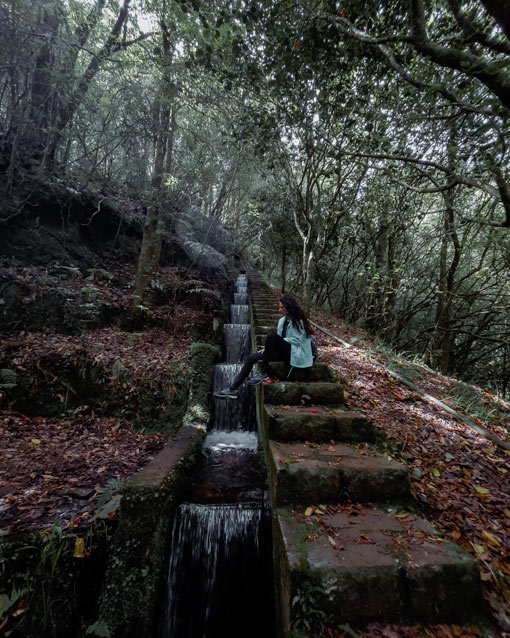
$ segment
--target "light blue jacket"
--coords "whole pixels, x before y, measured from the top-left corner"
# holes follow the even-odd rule
[[[284,340],[291,344],[290,365],[299,368],[305,368],[313,366],[313,358],[310,338],[306,334],[303,327],[302,322],[300,322],[300,328],[296,329],[290,320],[289,320]],[[278,321],[277,330],[278,335],[282,336],[283,328],[286,316],[284,316]]]

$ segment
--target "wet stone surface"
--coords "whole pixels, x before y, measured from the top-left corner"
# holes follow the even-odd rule
[[[367,621],[376,617],[391,620],[416,620],[431,622],[440,618],[455,620],[473,617],[479,609],[481,598],[478,572],[475,560],[452,543],[441,539],[429,523],[412,514],[402,513],[394,515],[375,508],[365,508],[360,505],[330,507],[324,505],[295,511],[279,510],[278,520],[288,559],[287,577],[291,585],[291,598],[312,582],[324,592],[321,607],[341,621]]]
[[[336,503],[348,500],[367,502],[401,502],[410,500],[409,482],[406,467],[395,461],[370,449],[341,444],[286,443],[272,442],[271,447],[274,463],[277,503],[282,504],[316,502]]]
[[[283,382],[279,383],[271,383],[264,388],[264,400],[266,404],[277,405],[304,405],[308,404],[321,405],[344,405],[344,390],[342,385],[336,383],[322,382],[299,383],[295,382]]]
[[[268,419],[269,436],[280,441],[302,441],[327,442],[331,440],[349,442],[375,442],[375,436],[374,431],[369,421],[363,416],[355,412],[343,412],[303,406],[279,406],[266,408]]]

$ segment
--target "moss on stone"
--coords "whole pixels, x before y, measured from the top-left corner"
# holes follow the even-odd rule
[[[188,378],[189,393],[188,394],[187,409],[183,419],[183,426],[196,425],[200,425],[206,427],[210,418],[210,402],[212,383],[212,372],[214,364],[218,362],[221,358],[221,352],[219,348],[207,343],[194,343],[191,348],[189,361]]]
[[[101,598],[99,620],[103,626],[108,626],[111,636],[136,637],[143,635],[155,635],[158,622],[158,611],[163,596],[169,548],[171,525],[177,506],[184,498],[201,451],[205,431],[195,428],[184,444],[182,453],[174,466],[168,467],[165,478],[161,481],[161,474],[156,476],[134,477],[127,482],[121,503],[119,527],[112,553],[109,560],[105,583]]]

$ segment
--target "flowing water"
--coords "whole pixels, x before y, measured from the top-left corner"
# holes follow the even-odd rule
[[[250,348],[250,324],[224,324],[224,332],[226,357],[227,363],[233,363],[241,361],[242,356],[249,352]]]
[[[229,400],[214,398],[214,408],[215,412],[214,429],[225,431],[244,430],[255,429],[255,421],[253,417],[253,393],[251,388],[243,383],[238,390],[238,400]],[[241,371],[242,364],[238,363],[228,363],[215,366],[213,381],[213,391],[215,392],[229,386],[235,377]]]
[[[230,308],[231,312],[231,324],[248,324],[249,318],[249,308],[248,304],[231,304]]]
[[[181,504],[173,525],[167,583],[167,597],[161,619],[161,638],[273,638],[275,634],[270,513],[264,473],[259,462],[254,403],[254,389],[242,383],[237,399],[214,399],[214,420],[203,446],[202,461],[193,478],[194,487],[191,502]],[[224,326],[225,362],[214,367],[213,391],[229,386],[242,367],[241,360],[250,350],[250,327],[248,323],[248,297],[246,276],[239,275],[231,311],[231,323]]]
[[[268,621],[272,614],[269,602],[271,584],[257,577],[260,572],[260,565],[272,561],[264,537],[267,533],[263,508],[244,507],[239,505],[209,505],[183,504],[174,525],[172,536],[172,545],[180,550],[172,553],[169,572],[170,603],[167,607],[165,621],[166,636],[173,638],[270,638]]]

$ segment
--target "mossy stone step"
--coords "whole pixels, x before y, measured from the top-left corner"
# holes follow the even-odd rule
[[[317,511],[327,513],[307,516],[304,507],[294,512],[278,509],[275,526],[276,574],[279,598],[284,624],[284,636],[291,636],[290,626],[302,626],[311,608],[323,611],[330,626],[351,622],[363,624],[372,621],[410,623],[464,623],[483,619],[485,613],[477,560],[451,542],[443,541],[429,523],[411,514],[400,518],[378,509],[353,506],[345,508],[326,506]]]
[[[337,374],[327,364],[320,362],[315,362],[311,368],[296,368],[282,362],[271,362],[269,365],[273,374],[277,379],[295,381],[312,381],[337,382]]]
[[[272,304],[270,305],[276,306],[278,305],[278,301],[273,295],[259,292],[251,292],[251,296],[254,302],[258,304],[263,303]]]
[[[342,385],[338,383],[324,382],[274,382],[264,386],[264,403],[271,405],[299,405],[303,404],[324,405],[334,405],[339,406],[344,405],[344,389]]]
[[[406,466],[372,450],[343,444],[315,444],[310,442],[284,443],[270,441],[271,459],[270,468],[276,504],[281,505],[312,503],[336,503],[349,501],[368,503],[411,503],[411,496],[409,478]]]
[[[294,407],[266,407],[267,422],[269,438],[279,441],[297,441],[328,442],[332,440],[340,442],[367,442],[374,443],[376,439],[375,432],[368,419],[356,412],[344,412],[329,410],[325,408],[310,412],[313,408],[304,406]]]
[[[274,316],[261,318],[255,315],[253,324],[255,333],[260,336],[265,336],[269,332],[276,331],[277,326],[280,315],[276,313]]]
[[[265,338],[266,337],[268,333],[276,331],[277,323],[277,322],[272,323],[274,324],[267,324],[261,325],[257,324],[255,327],[256,334],[257,340],[260,336],[261,337]]]

